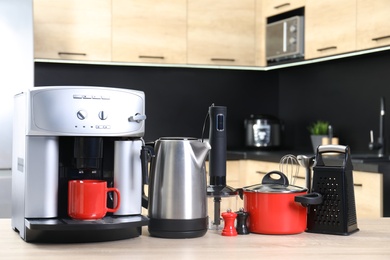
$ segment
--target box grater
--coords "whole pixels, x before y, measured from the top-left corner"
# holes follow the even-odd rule
[[[340,145],[324,145],[317,148],[315,164],[313,168],[313,175],[312,192],[319,192],[323,197],[323,204],[310,206],[308,210],[307,232],[343,235],[348,235],[358,230],[357,223],[355,202],[353,180],[352,165],[349,146]],[[330,160],[326,160],[328,165],[331,158],[339,158],[337,159],[332,161],[340,162],[340,157],[343,165],[329,166],[324,164],[323,156]]]

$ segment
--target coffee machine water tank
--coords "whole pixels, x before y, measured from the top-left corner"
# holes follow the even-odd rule
[[[25,241],[32,242],[38,241],[83,242],[113,240],[139,236],[141,231],[140,227],[148,224],[148,219],[141,215],[142,187],[142,177],[140,151],[143,144],[142,138],[145,130],[145,97],[142,91],[115,88],[76,86],[55,86],[51,87],[35,87],[15,96],[12,166],[12,227]],[[98,221],[81,223],[71,219],[67,214],[67,182],[74,179],[98,179],[107,181],[108,186],[119,188],[121,195],[121,206],[114,216],[110,214]],[[106,203],[115,203],[115,199],[111,196]]]

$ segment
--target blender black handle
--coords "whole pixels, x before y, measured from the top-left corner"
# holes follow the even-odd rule
[[[209,118],[210,122],[209,137],[209,141],[212,148],[209,153],[209,169],[210,185],[222,186],[226,186],[226,152],[227,142],[226,125],[227,107],[223,106],[215,106],[213,105],[209,107]]]
[[[283,173],[280,171],[273,171],[269,172],[264,176],[262,180],[262,184],[278,184],[280,185],[289,186],[289,182],[287,176]],[[272,175],[278,175],[279,177],[278,179],[272,178]]]

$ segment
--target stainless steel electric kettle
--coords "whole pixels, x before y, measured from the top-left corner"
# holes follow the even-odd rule
[[[199,141],[198,139],[192,138],[175,137],[173,138],[161,138],[156,141],[154,146],[155,156],[152,160],[149,179],[149,204],[148,208],[149,226],[149,232],[151,236],[170,238],[190,238],[203,236],[207,231],[207,196],[206,191],[207,187],[204,163],[207,155],[211,148],[209,143]]]

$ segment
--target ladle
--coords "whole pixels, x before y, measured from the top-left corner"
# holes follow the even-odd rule
[[[299,155],[298,154],[297,159],[300,165],[304,167],[306,170],[306,186],[308,190],[308,194],[311,190],[311,168],[313,165],[315,156],[310,157],[303,155]]]

